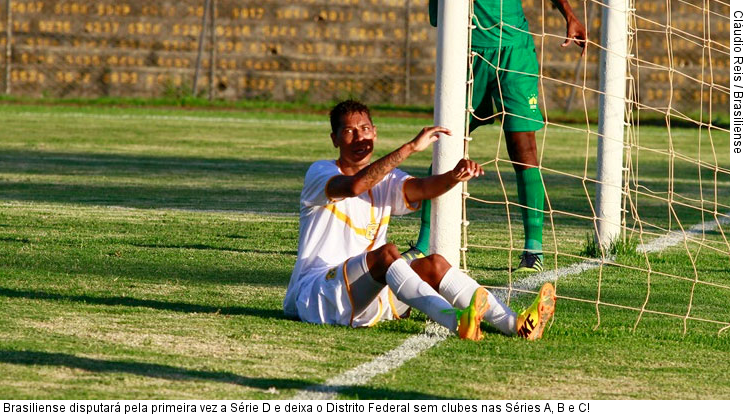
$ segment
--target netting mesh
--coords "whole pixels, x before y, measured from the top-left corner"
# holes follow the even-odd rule
[[[528,278],[512,273],[517,256],[524,251],[521,210],[526,206],[518,202],[511,159],[505,153],[506,143],[503,131],[497,128],[479,128],[465,144],[466,154],[496,174],[496,184],[468,184],[463,198],[463,268],[474,270],[508,298],[517,292],[528,292],[540,281],[556,281],[560,299],[595,305],[597,327],[605,319],[634,325],[672,318],[680,319],[685,334],[691,323],[728,330],[729,270],[730,169],[728,151],[728,67],[730,52],[728,41],[729,3],[716,0],[705,0],[697,4],[684,1],[628,2],[628,45],[622,203],[622,236],[608,248],[595,245],[592,236],[599,218],[595,207],[597,134],[596,117],[599,98],[597,64],[602,47],[597,40],[603,2],[588,0],[573,5],[577,16],[588,24],[589,39],[586,55],[580,58],[578,49],[558,51],[565,38],[566,23],[558,12],[542,1],[542,14],[527,14],[540,63],[539,84],[545,128],[537,133],[538,161],[546,191],[543,248],[546,271]],[[483,238],[488,228],[506,229],[496,241]],[[564,120],[567,110],[577,110],[581,123],[569,123]],[[505,263],[508,274],[492,273],[494,263]],[[474,18],[474,29],[500,31],[501,26],[484,27]],[[491,117],[502,121],[509,113],[494,111]],[[511,71],[499,62],[489,63],[501,72]],[[558,56],[563,56],[564,65],[553,65]],[[545,91],[563,92],[548,99]],[[484,59],[471,52],[471,78],[473,59]],[[608,310],[616,311],[612,316],[602,315]]]

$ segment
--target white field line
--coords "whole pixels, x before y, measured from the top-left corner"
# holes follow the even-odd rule
[[[123,114],[99,114],[76,112],[62,112],[58,113],[52,112],[6,112],[10,114],[23,117],[45,119],[53,117],[60,118],[87,119],[120,120],[129,120],[138,121],[143,120],[166,121],[182,122],[186,121],[193,122],[225,123],[254,124],[270,124],[285,125],[289,124],[302,125],[326,125],[330,122],[320,120],[314,121],[310,120],[286,119],[271,119],[249,118],[223,117],[199,116],[171,115]]]
[[[330,130],[330,123],[327,119],[320,120],[280,119],[246,118],[231,117],[167,115],[125,114],[93,114],[78,112],[64,112],[60,113],[48,112],[44,113],[28,112],[9,112],[5,113],[23,117],[46,119],[51,117],[62,118],[89,119],[118,120],[130,120],[134,121],[147,120],[181,122],[222,123],[274,125],[287,126],[327,126]],[[409,128],[417,126],[416,124],[390,123],[385,123],[385,127],[404,128]]]
[[[366,363],[362,364],[331,379],[322,384],[309,387],[297,393],[294,399],[309,400],[329,400],[334,398],[340,390],[346,387],[362,385],[378,375],[396,369],[419,353],[428,349],[447,338],[450,333],[447,329],[435,323],[429,323],[424,333],[408,338],[398,347]]]
[[[650,253],[659,252],[665,249],[676,245],[684,241],[686,236],[693,235],[698,235],[708,231],[716,231],[719,224],[726,225],[730,222],[728,217],[721,217],[719,223],[715,221],[710,221],[692,226],[686,231],[672,231],[665,235],[656,238],[644,244],[637,247],[636,251],[640,253]],[[536,289],[544,283],[549,281],[554,282],[560,277],[575,275],[591,269],[597,268],[602,264],[602,260],[586,260],[569,266],[543,272],[529,276],[513,284],[511,289],[519,291],[527,291]],[[495,296],[501,300],[506,300],[507,294],[507,290],[501,289],[493,291]],[[607,258],[612,261],[612,256]]]
[[[378,357],[330,379],[323,384],[311,386],[298,392],[293,399],[310,400],[327,400],[335,398],[339,391],[349,387],[365,384],[378,375],[391,371],[447,338],[451,333],[439,324],[431,323],[427,327],[424,333],[408,338],[401,345]],[[603,263],[599,260],[588,260],[565,267],[532,275],[514,283],[511,289],[526,291],[535,289],[548,281],[553,282],[562,277],[574,275],[592,269],[597,268]],[[685,232],[675,231],[660,237],[638,248],[638,252],[658,252],[682,242],[686,234],[691,235],[697,235],[707,231],[715,231],[719,224],[713,220],[693,226]],[[497,290],[492,292],[499,300],[506,300],[507,290]],[[719,222],[724,225],[729,223],[729,218],[721,218]]]
[[[730,221],[730,217],[721,217],[718,222],[714,221],[710,221],[692,226],[686,232],[678,231],[673,231],[665,235],[637,247],[636,251],[640,253],[647,252],[658,252],[664,249],[678,244],[684,241],[686,236],[691,234],[698,235],[708,231],[716,231],[719,223],[722,225],[727,225]]]
[[[168,207],[146,208],[132,207],[113,205],[90,205],[76,204],[54,205],[40,205],[30,204],[20,201],[4,201],[0,203],[0,208],[6,207],[15,208],[19,207],[36,208],[57,208],[61,206],[94,211],[106,210],[127,211],[155,213],[176,212],[202,214],[214,214],[235,215],[239,218],[241,215],[252,216],[265,216],[278,217],[295,218],[299,215],[299,211],[295,212],[279,212],[257,211],[234,209],[202,209],[184,208]],[[406,220],[404,217],[400,219]]]

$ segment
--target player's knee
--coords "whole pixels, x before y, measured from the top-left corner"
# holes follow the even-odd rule
[[[451,264],[442,256],[438,254],[433,254],[425,258],[430,262],[430,270],[439,276],[443,275],[451,268]]]
[[[442,255],[434,254],[424,258],[415,260],[411,265],[415,272],[427,283],[433,288],[438,291],[440,281],[451,266],[447,260]]]
[[[387,243],[380,247],[379,250],[384,263],[384,264],[388,266],[398,259],[402,257],[398,250],[397,246],[391,243]]]
[[[396,260],[400,258],[400,253],[394,244],[386,244],[381,247],[367,254],[367,265],[372,273],[373,277],[380,277],[384,275],[390,265]]]

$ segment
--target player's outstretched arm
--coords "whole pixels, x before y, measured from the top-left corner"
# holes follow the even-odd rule
[[[573,42],[577,45],[582,48],[582,56],[584,55],[587,45],[587,35],[585,27],[576,16],[567,0],[551,0],[552,4],[557,7],[566,20],[567,26],[566,39],[561,46],[565,47],[569,45]]]
[[[327,187],[328,196],[332,198],[341,198],[357,196],[369,190],[412,154],[426,149],[439,139],[438,134],[444,134],[451,135],[450,130],[439,126],[423,128],[417,136],[394,151],[375,161],[352,176],[337,176],[331,179]]]
[[[458,163],[453,170],[440,175],[436,175],[423,178],[415,178],[405,183],[404,190],[406,198],[409,202],[416,202],[431,199],[439,196],[447,192],[458,183],[466,181],[484,174],[484,171],[480,165],[472,160],[462,159]]]

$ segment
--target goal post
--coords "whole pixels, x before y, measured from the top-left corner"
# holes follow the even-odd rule
[[[603,0],[601,34],[601,48],[599,64],[600,83],[597,160],[596,213],[596,234],[595,239],[598,245],[605,248],[620,237],[622,226],[623,158],[624,141],[625,107],[628,36],[628,0]]]
[[[466,104],[467,65],[470,16],[469,0],[448,0],[438,2],[436,78],[434,109],[434,124],[450,129],[452,136],[443,136],[434,144],[432,160],[432,174],[437,175],[451,170],[464,155],[465,118],[467,113]],[[462,214],[462,184],[458,185],[443,195],[432,200],[430,248],[432,252],[444,256],[452,266],[459,266],[460,260]]]

